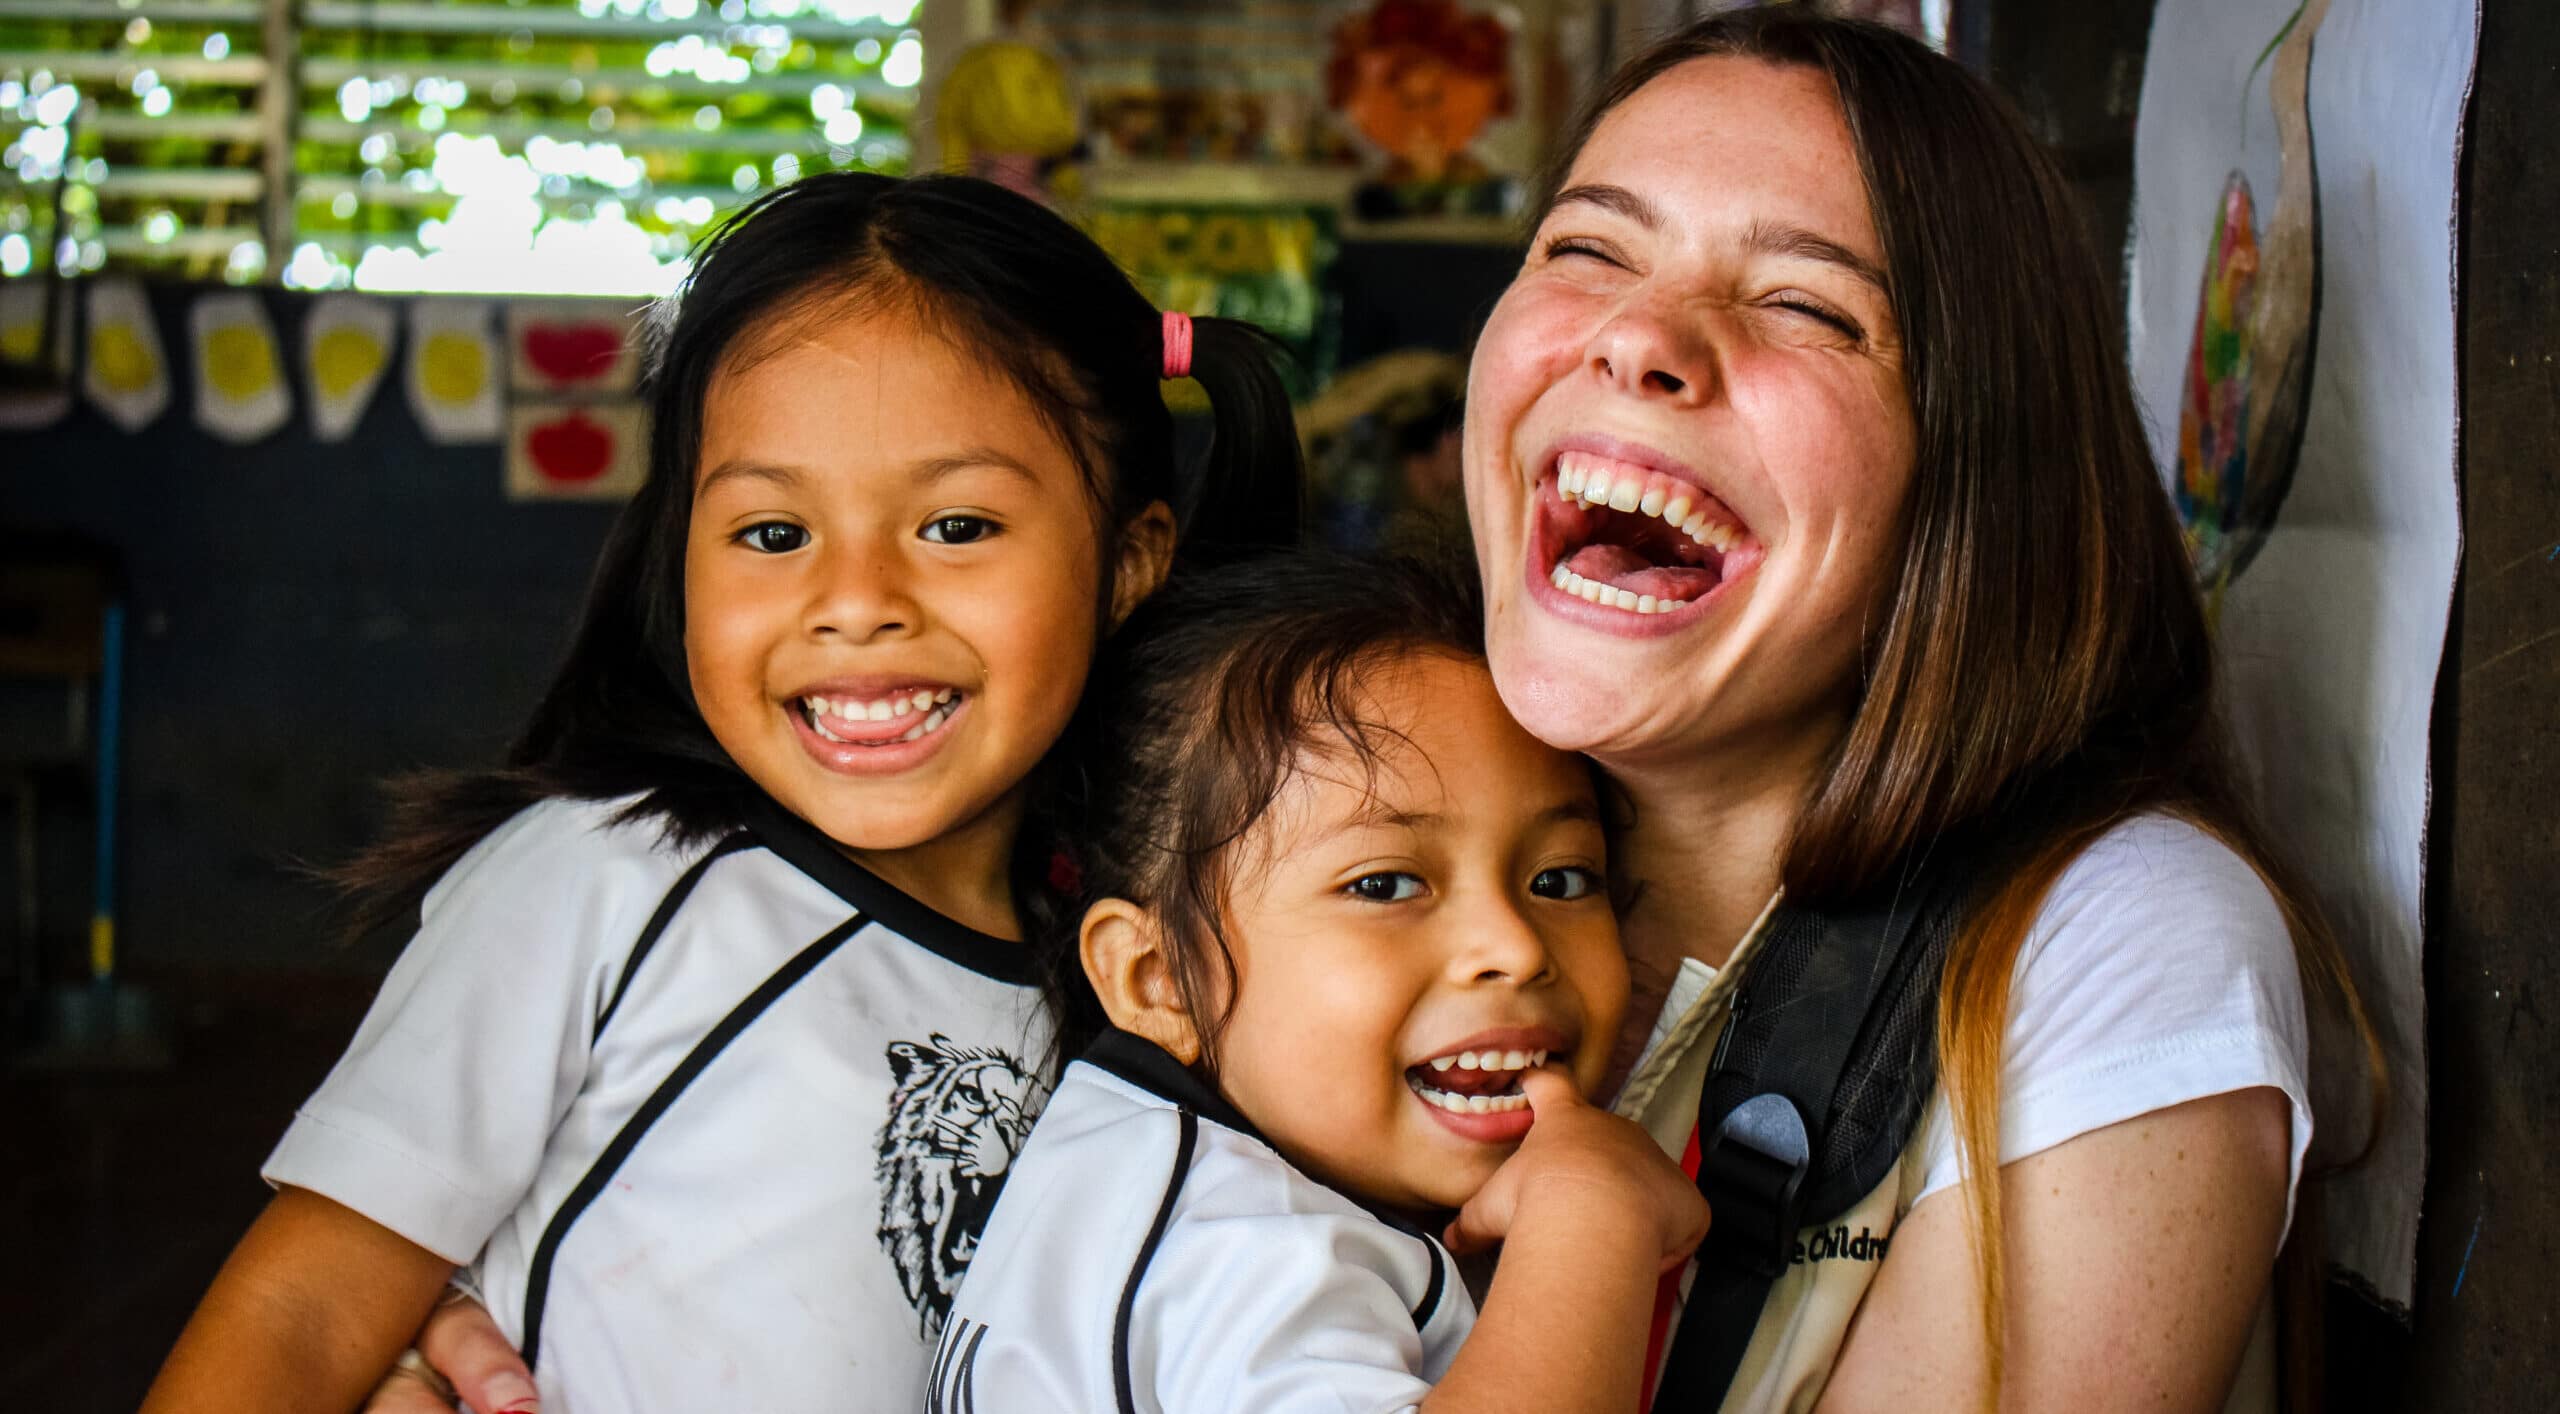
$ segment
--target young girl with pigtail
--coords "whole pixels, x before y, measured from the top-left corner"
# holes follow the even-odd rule
[[[1034,203],[978,180],[825,174],[760,198],[710,241],[653,328],[651,479],[614,526],[566,660],[503,767],[416,783],[389,837],[347,871],[368,925],[417,913],[416,932],[350,1047],[263,1169],[277,1194],[222,1270],[159,1377],[148,1410],[242,1409],[289,1389],[297,1406],[354,1408],[407,1347],[459,1266],[558,1410],[914,1408],[953,1294],[1054,1071],[1054,1023],[1025,944],[1052,860],[1051,840],[1025,823],[1101,643],[1177,563],[1292,540],[1300,495],[1295,437],[1264,339],[1245,325],[1158,313],[1085,236]],[[1187,374],[1208,391],[1214,437],[1196,476],[1181,474],[1159,380]]]

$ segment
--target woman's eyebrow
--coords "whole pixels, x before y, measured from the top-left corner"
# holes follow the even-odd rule
[[[1663,223],[1660,211],[1646,198],[1631,189],[1609,183],[1589,183],[1568,187],[1559,192],[1548,207],[1549,214],[1570,204],[1589,204],[1625,218],[1650,230],[1659,228]]]
[[[1745,235],[1744,248],[1758,254],[1804,259],[1834,265],[1873,287],[1880,294],[1890,294],[1883,272],[1872,262],[1838,242],[1807,229],[1781,222],[1755,221]]]

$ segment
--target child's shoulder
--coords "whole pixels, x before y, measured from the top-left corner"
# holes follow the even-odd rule
[[[597,897],[660,890],[683,874],[714,842],[681,840],[658,814],[638,812],[642,796],[609,799],[549,798],[526,807],[472,846],[430,891],[424,903],[429,914],[458,899],[531,893]]]

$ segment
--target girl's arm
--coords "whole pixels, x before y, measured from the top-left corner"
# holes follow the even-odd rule
[[[2290,1106],[2282,1091],[2262,1087],[2191,1101],[2082,1135],[2001,1169],[2006,1281],[2003,1410],[2218,1412],[2223,1406],[2270,1280],[2285,1215],[2290,1155]],[[1894,1232],[1891,1249],[1857,1315],[1819,1408],[1832,1414],[1877,1410],[1982,1409],[1990,1380],[1966,1195],[1952,1188],[1924,1198]]]
[[[1652,1308],[1660,1274],[1683,1263],[1707,1231],[1707,1208],[1692,1182],[1638,1125],[1584,1104],[1567,1079],[1550,1071],[1531,1071],[1522,1078],[1536,1120],[1520,1148],[1450,1226],[1450,1246],[1464,1252],[1502,1241],[1502,1255],[1480,1316],[1449,1370],[1421,1407],[1429,1414],[1511,1409],[1625,1414],[1638,1406]]]
[[[289,1187],[280,1189],[232,1253],[180,1337],[144,1402],[142,1414],[184,1414],[271,1409],[281,1391],[295,1408],[353,1410],[366,1398],[419,1329],[453,1272],[453,1263],[330,1199]]]

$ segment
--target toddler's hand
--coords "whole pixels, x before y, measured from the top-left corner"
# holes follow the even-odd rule
[[[1520,1226],[1563,1212],[1594,1220],[1605,1215],[1652,1220],[1661,1270],[1668,1272],[1686,1261],[1706,1234],[1710,1213],[1693,1182],[1637,1124],[1587,1104],[1561,1069],[1543,1068],[1524,1073],[1521,1082],[1535,1120],[1517,1151],[1463,1207],[1444,1234],[1447,1247],[1460,1255],[1482,1250],[1503,1240]]]

